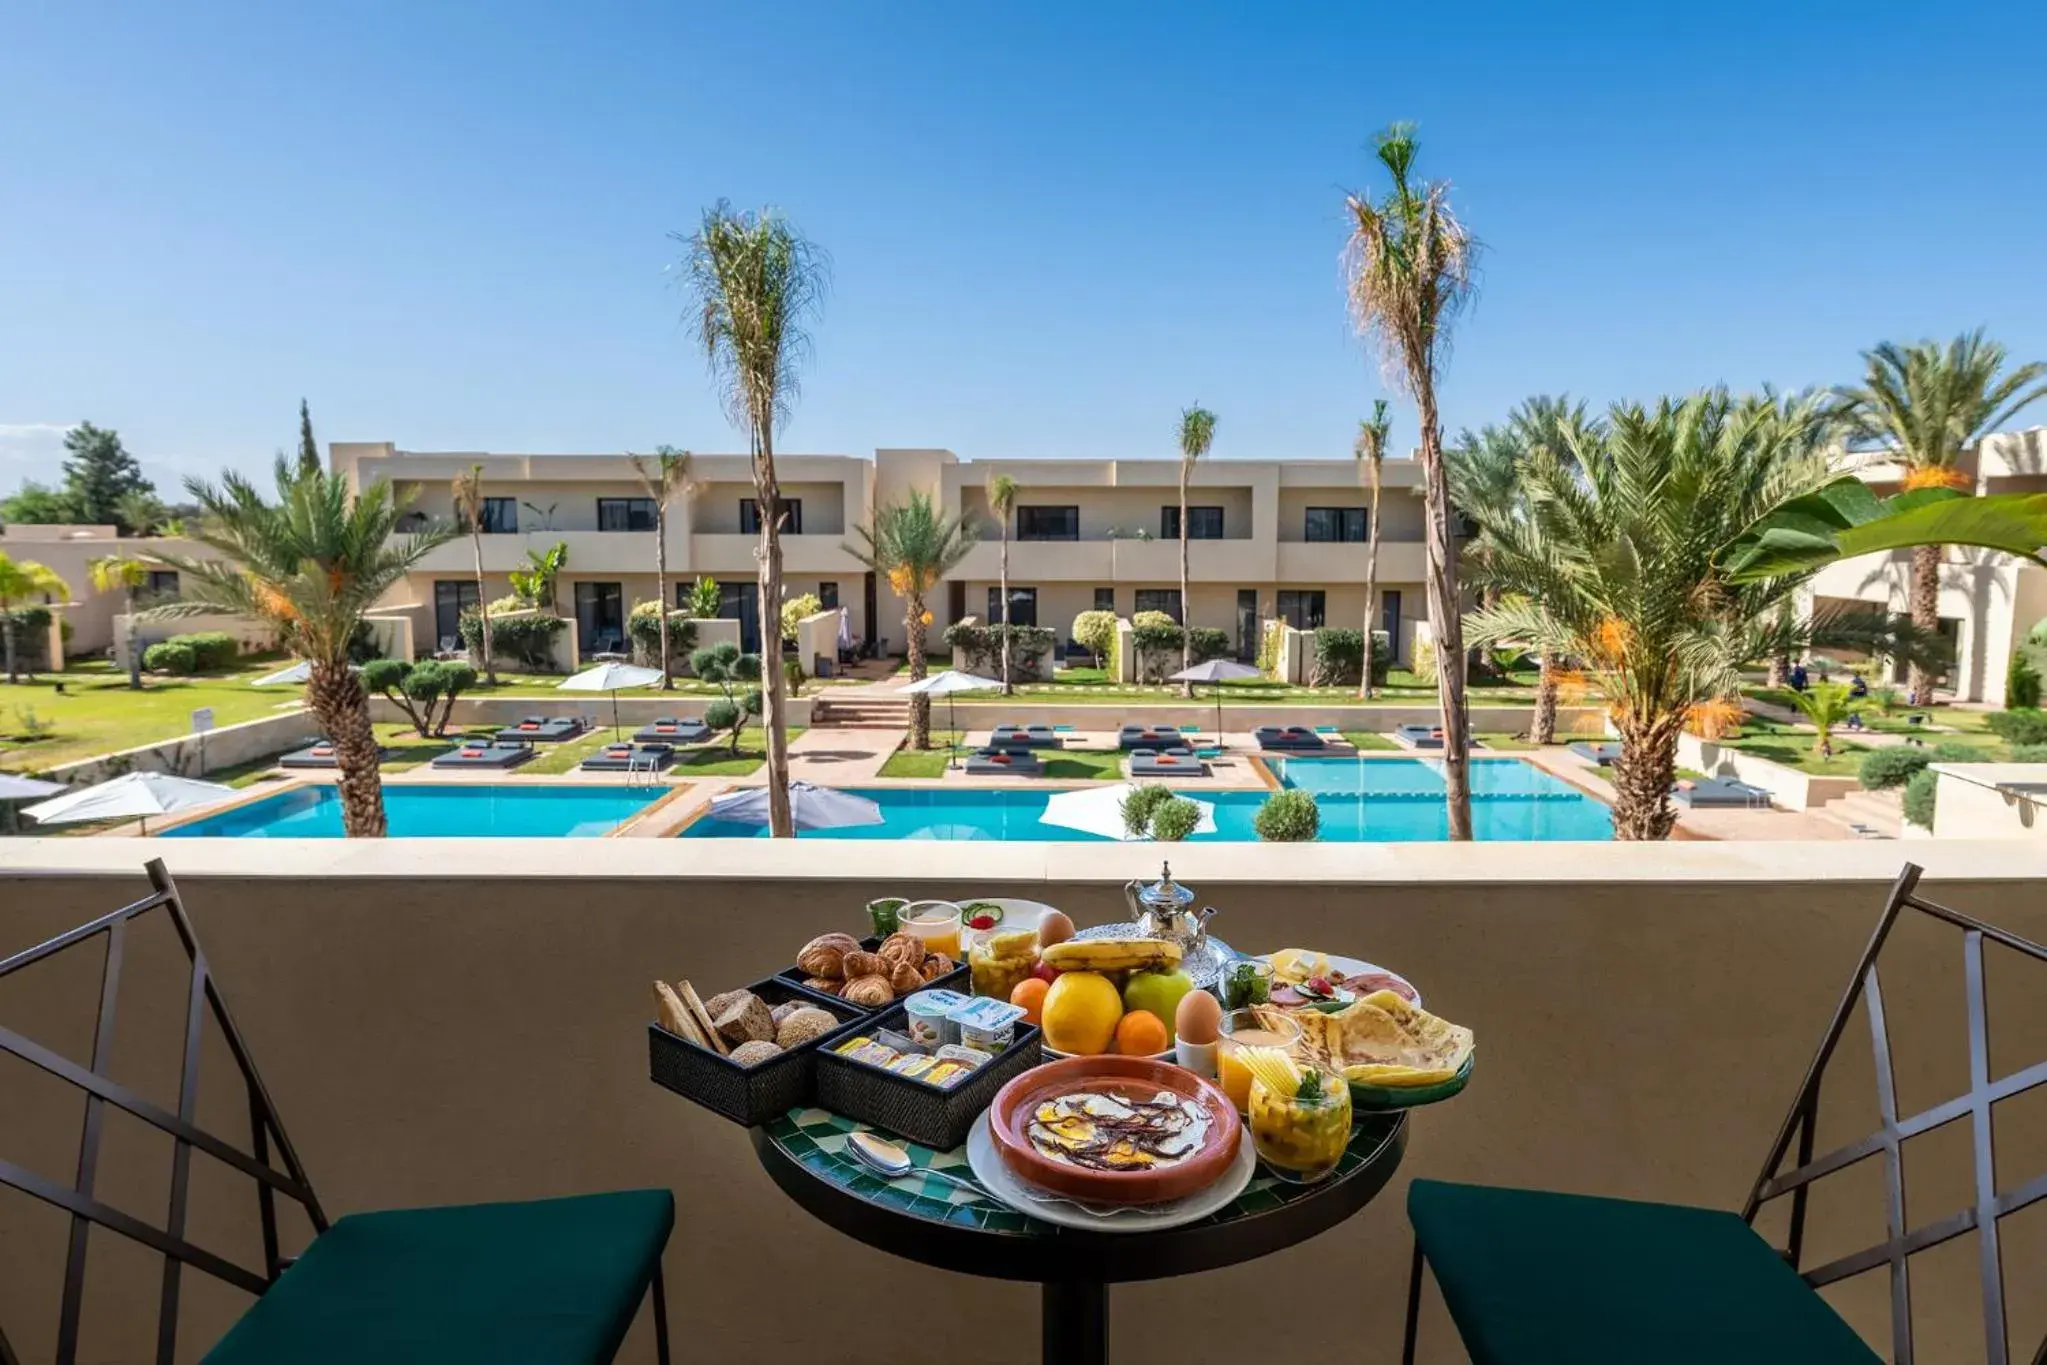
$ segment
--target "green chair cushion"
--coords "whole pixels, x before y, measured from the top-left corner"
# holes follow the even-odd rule
[[[204,1365],[342,1365],[460,1365],[465,1361],[501,1365],[565,1365],[612,1360],[644,1297],[674,1222],[673,1195],[663,1188],[547,1200],[378,1212],[345,1216],[320,1237],[204,1358]]]
[[[1639,1362],[1762,1365],[1877,1365],[1879,1358],[1758,1234],[1733,1213],[1683,1206],[1418,1180],[1409,1189],[1408,1210],[1415,1234],[1475,1365],[1525,1365],[1529,1362]]]

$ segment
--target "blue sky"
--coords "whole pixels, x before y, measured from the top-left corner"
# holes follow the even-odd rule
[[[321,437],[500,452],[738,447],[680,317],[669,237],[717,199],[781,206],[832,255],[834,280],[784,451],[867,452],[877,446],[945,445],[964,457],[1165,456],[1185,403],[1217,409],[1219,457],[1339,456],[1382,381],[1344,321],[1337,269],[1345,188],[1375,187],[1369,135],[1396,117],[1420,122],[1425,172],[1452,180],[1456,204],[1486,246],[1480,302],[1460,327],[1443,394],[1446,426],[1484,423],[1530,392],[1567,390],[1600,401],[1714,384],[1803,386],[1852,378],[1861,347],[1985,324],[2023,359],[2047,358],[2047,104],[2020,71],[2047,40],[2047,6],[1841,4],[1337,6],[1096,3],[460,4],[15,4],[0,24],[0,490],[55,471],[58,432],[81,417],[116,427],[158,478],[266,464],[308,396]],[[1414,440],[1412,409],[1397,406],[1396,444]]]

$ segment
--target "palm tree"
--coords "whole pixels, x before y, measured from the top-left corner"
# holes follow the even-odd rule
[[[662,689],[674,690],[673,667],[667,619],[670,608],[668,600],[666,547],[668,510],[671,503],[689,491],[691,454],[666,445],[658,446],[652,466],[637,455],[628,455],[629,460],[642,486],[656,506],[656,541],[655,548]]]
[[[148,564],[140,559],[117,553],[92,559],[88,565],[89,581],[94,592],[120,592],[123,596],[126,625],[126,650],[130,689],[140,690],[142,686],[139,634],[136,612],[136,593],[148,584],[150,571]]]
[[[14,607],[35,597],[70,599],[71,590],[63,578],[45,565],[34,561],[11,559],[4,551],[0,551],[0,635],[4,635],[5,672],[8,683],[19,682],[17,630]]]
[[[269,624],[292,652],[312,666],[306,696],[335,750],[344,828],[349,837],[382,837],[386,832],[378,753],[365,692],[349,665],[349,649],[366,613],[433,550],[460,533],[450,523],[434,522],[402,538],[395,529],[407,500],[394,497],[389,482],[378,478],[353,496],[342,476],[325,472],[304,474],[280,458],[275,469],[277,501],[272,504],[240,474],[226,474],[218,486],[190,479],[185,486],[202,511],[187,535],[219,557],[198,559],[163,552],[156,556],[181,574],[181,601],[152,608],[148,614],[165,618],[221,611]]]
[[[1852,441],[1876,444],[1883,454],[1906,466],[1905,488],[1969,488],[1970,476],[1957,467],[1962,454],[2024,407],[2047,395],[2047,365],[2032,362],[2003,374],[2008,352],[1978,329],[1943,345],[1930,340],[1904,345],[1886,342],[1862,354],[1866,372],[1861,385],[1838,388],[1836,395]],[[1924,630],[1938,629],[1939,574],[1945,546],[1927,543],[1913,551],[1910,596],[1912,621]],[[1933,677],[1924,667],[1913,667],[1908,680],[1922,704],[1931,700]]]
[[[986,493],[991,512],[997,521],[1001,540],[999,583],[1002,613],[1001,628],[1001,676],[1003,696],[1013,695],[1009,577],[1009,522],[1019,490],[1017,483],[1010,475],[996,473],[989,476],[986,485]]]
[[[472,540],[480,622],[481,660],[488,684],[494,688],[498,683],[494,668],[489,598],[486,586],[481,535],[484,503],[483,466],[478,462],[452,480],[451,491],[458,518],[466,523]],[[310,477],[302,463],[295,471],[300,478]]]
[[[695,319],[700,342],[722,386],[730,419],[748,433],[761,536],[758,553],[759,630],[764,649],[779,650],[782,565],[779,527],[783,516],[773,452],[776,424],[787,416],[797,391],[797,367],[810,348],[807,324],[819,306],[829,272],[823,253],[772,208],[741,215],[722,201],[705,212],[698,232],[683,239],[688,245],[687,275],[696,300]],[[778,656],[764,660],[764,707],[771,834],[776,838],[795,835],[788,800],[785,705],[786,675]]]
[[[927,493],[911,489],[904,501],[879,507],[871,526],[855,526],[864,545],[846,548],[868,568],[885,577],[893,591],[906,600],[905,620],[910,682],[926,677],[924,644],[931,614],[925,607],[925,594],[963,561],[977,541],[972,528],[963,518],[946,516]],[[930,701],[927,695],[917,694],[912,703],[912,746],[920,751],[930,749]]]
[[[1380,538],[1381,473],[1387,439],[1391,431],[1387,400],[1375,400],[1372,418],[1361,420],[1353,448],[1353,455],[1368,483],[1370,502],[1368,515],[1362,669],[1359,698],[1369,700],[1373,695],[1372,670],[1376,622],[1378,616],[1376,583],[1377,549]],[[1389,639],[1389,650],[1396,645]]]
[[[1832,734],[1834,727],[1845,723],[1850,715],[1861,709],[1860,703],[1851,699],[1851,686],[1845,683],[1819,682],[1802,692],[1790,692],[1790,700],[1815,730],[1814,749],[1821,758],[1833,757]]]
[[[1726,550],[1756,523],[1828,484],[1826,414],[1817,398],[1735,400],[1718,390],[1649,407],[1615,405],[1605,425],[1561,432],[1560,448],[1538,445],[1520,469],[1526,492],[1523,515],[1490,519],[1486,508],[1473,509],[1487,541],[1488,562],[1515,589],[1472,617],[1472,638],[1483,645],[1516,644],[1586,661],[1608,700],[1623,747],[1614,768],[1613,822],[1617,839],[1665,839],[1675,819],[1669,804],[1677,739],[1694,707],[1736,694],[1742,667],[1774,648],[1777,610],[1811,576],[1808,570],[1738,581],[1720,565]]]
[[[1178,518],[1179,544],[1181,627],[1183,647],[1182,670],[1192,667],[1192,624],[1189,564],[1188,486],[1194,464],[1209,452],[1212,446],[1217,419],[1213,412],[1197,404],[1182,410],[1179,432],[1180,459],[1178,474],[1179,513]],[[1193,683],[1183,682],[1183,694],[1189,697],[1193,696]]]
[[[1417,403],[1423,471],[1428,600],[1445,739],[1443,765],[1451,839],[1471,838],[1462,618],[1435,386],[1454,318],[1474,295],[1472,272],[1477,245],[1449,207],[1447,183],[1410,180],[1417,148],[1412,124],[1395,124],[1375,140],[1378,159],[1391,176],[1392,188],[1382,201],[1354,192],[1345,202],[1352,226],[1344,262],[1348,300],[1355,327],[1378,341],[1386,371]]]

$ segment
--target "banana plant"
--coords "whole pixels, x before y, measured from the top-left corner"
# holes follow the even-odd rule
[[[1748,581],[1821,568],[1838,560],[1925,545],[1963,545],[2000,551],[2047,567],[2047,493],[2015,493],[1974,496],[1949,488],[1920,488],[1883,499],[1853,476],[1844,476],[1809,494],[1793,499],[1752,524],[1720,552],[1720,566],[1735,581]]]

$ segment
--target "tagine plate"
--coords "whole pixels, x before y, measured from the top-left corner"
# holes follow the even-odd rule
[[[1157,1232],[1197,1222],[1231,1205],[1249,1185],[1258,1165],[1254,1146],[1247,1136],[1240,1144],[1234,1162],[1211,1185],[1179,1199],[1162,1204],[1123,1206],[1082,1206],[1028,1184],[1010,1170],[995,1146],[986,1110],[976,1118],[966,1144],[967,1160],[977,1181],[999,1202],[1044,1222],[1075,1230],[1112,1233]]]

